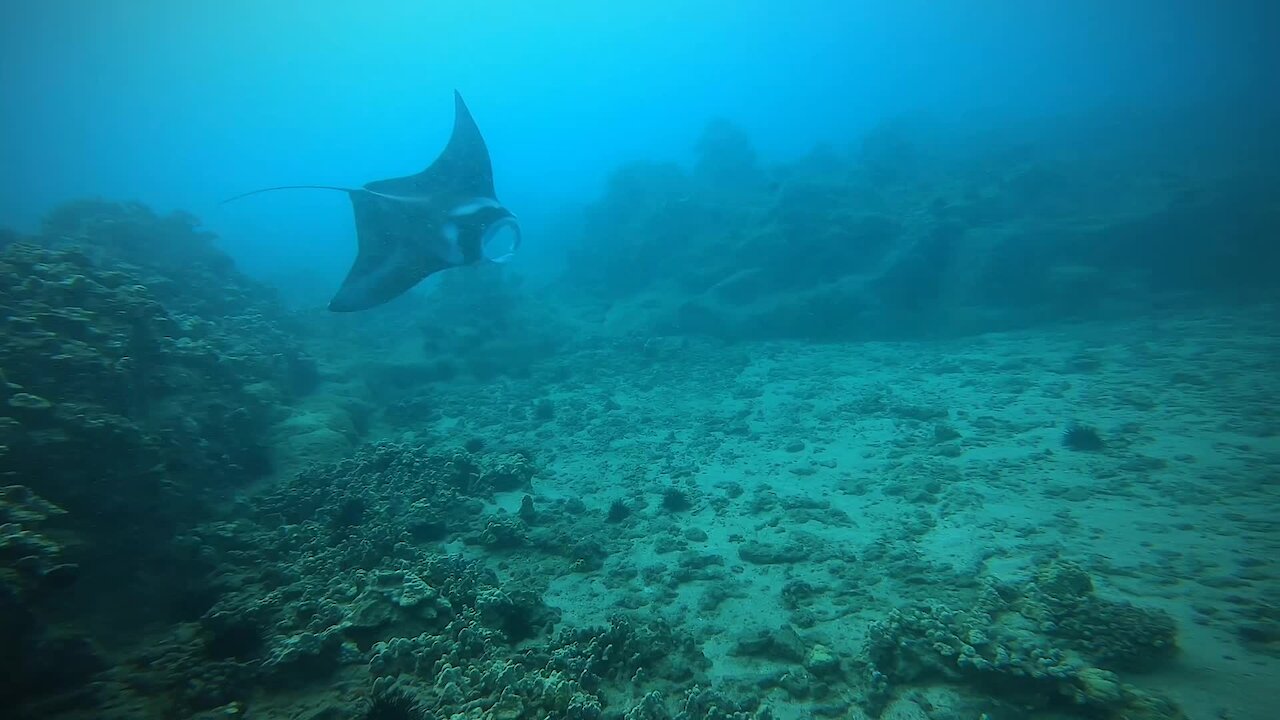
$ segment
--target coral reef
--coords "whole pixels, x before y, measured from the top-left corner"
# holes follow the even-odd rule
[[[936,601],[891,611],[884,620],[872,623],[868,636],[868,705],[877,713],[891,697],[894,687],[938,680],[971,685],[1024,707],[1057,708],[1093,716],[1169,720],[1184,717],[1170,702],[1122,683],[1116,671],[1150,668],[1168,658],[1175,648],[1173,622],[1162,613],[1096,598],[1090,577],[1074,564],[1061,562],[1042,567],[1026,590],[995,582],[985,583],[973,608],[959,610]]]
[[[434,678],[434,683],[417,688],[416,699],[430,717],[445,717],[472,709],[512,717],[602,717],[605,708],[638,702],[651,707],[660,701],[660,688],[678,686],[694,677],[707,664],[689,638],[679,638],[670,628],[660,623],[638,624],[619,616],[606,628],[566,631],[544,646],[527,646],[513,653],[493,631],[467,617],[458,617],[441,633],[394,639],[374,646],[370,668],[376,689],[394,681],[407,688],[419,685],[411,678]]]
[[[0,487],[0,576],[7,587],[21,593],[33,592],[41,586],[66,584],[74,573],[75,565],[60,563],[64,546],[48,534],[58,518],[66,515],[66,511],[39,497],[28,488],[20,485]]]
[[[1012,132],[997,141],[986,131],[943,130],[921,122],[891,121],[869,131],[856,151],[843,154],[822,146],[800,160],[769,166],[759,163],[744,131],[717,119],[702,133],[692,173],[674,164],[634,164],[616,171],[603,195],[589,207],[568,263],[573,283],[590,302],[609,302],[611,318],[621,331],[657,334],[706,334],[724,338],[881,339],[958,334],[1147,311],[1144,293],[1226,294],[1235,297],[1275,297],[1274,285],[1258,268],[1274,265],[1276,250],[1258,239],[1274,235],[1280,223],[1272,203],[1258,201],[1271,179],[1237,166],[1229,180],[1187,180],[1196,162],[1172,153],[1079,153],[1081,128]],[[1209,151],[1231,156],[1232,141],[1223,138]],[[1135,148],[1152,147],[1136,136],[1128,139]],[[1135,131],[1131,118],[1116,120]]]
[[[209,515],[214,500],[271,470],[261,437],[284,412],[283,404],[311,389],[315,367],[287,330],[288,318],[276,308],[270,292],[237,272],[230,261],[187,215],[158,216],[139,206],[85,200],[53,210],[39,235],[19,238],[0,251],[0,481],[25,487],[6,491],[8,499],[41,497],[57,509],[60,551],[24,555],[24,578],[40,576],[39,589],[60,585],[66,603],[37,602],[25,592],[9,599],[18,615],[30,615],[21,638],[4,637],[30,648],[27,666],[84,666],[45,648],[56,638],[90,635],[104,642],[126,641],[143,626],[199,616],[201,568],[172,543],[178,531]],[[38,534],[19,519],[20,531],[6,542],[42,543]],[[20,697],[43,692],[42,683],[32,681],[11,689]],[[72,621],[73,629],[62,629],[61,619]]]
[[[82,633],[50,627],[39,606],[51,601],[64,591],[78,576],[78,566],[64,561],[65,549],[58,537],[66,532],[57,523],[67,512],[36,495],[27,488],[17,485],[0,488],[0,640],[0,700],[10,702],[16,698],[60,692],[72,692],[106,664],[101,654]]]
[[[527,485],[533,470],[522,458],[498,455],[481,462],[466,454],[432,454],[421,448],[382,443],[362,449],[351,460],[315,467],[247,502],[244,518],[208,525],[196,535],[201,554],[217,565],[221,596],[202,621],[214,654],[256,661],[276,673],[295,667],[337,667],[347,646],[367,651],[371,637],[392,629],[413,637],[425,629],[445,626],[469,607],[488,626],[517,640],[536,634],[550,616],[531,589],[500,588],[496,578],[467,562],[430,553],[428,543],[484,526],[481,501],[496,489]],[[273,559],[269,573],[262,566],[264,554]]]
[[[1075,563],[1058,562],[1041,569],[1037,574],[1033,588],[1033,596],[1042,609],[1036,612],[1029,605],[1023,608],[1024,615],[1041,620],[1043,630],[1052,636],[1063,639],[1082,655],[1100,667],[1118,670],[1141,670],[1160,665],[1177,653],[1176,627],[1172,617],[1162,611],[1137,607],[1128,603],[1107,600],[1096,596],[1090,576]]]
[[[660,621],[616,616],[607,628],[568,628],[553,636],[549,631],[558,614],[541,601],[542,581],[536,573],[503,579],[477,561],[443,553],[443,541],[491,532],[495,522],[483,507],[496,493],[527,490],[536,472],[526,458],[518,455],[433,452],[421,446],[380,443],[363,448],[348,460],[315,467],[239,503],[237,519],[205,524],[188,539],[198,555],[217,570],[212,585],[218,597],[187,640],[137,656],[115,673],[146,666],[150,689],[170,708],[189,714],[225,706],[250,707],[266,690],[312,685],[367,669],[368,707],[393,712],[380,698],[408,698],[409,717],[441,718],[472,711],[508,717],[605,717],[606,708],[655,707],[677,702],[702,677],[708,665],[693,639]],[[749,717],[713,710],[738,706],[714,702],[702,690],[686,699],[683,717]],[[501,522],[520,528],[539,513],[531,509]],[[502,552],[503,543],[484,542],[488,550]],[[544,537],[550,554],[565,553]],[[139,697],[130,706],[157,701]]]
[[[238,484],[270,470],[260,439],[266,427],[280,416],[279,403],[310,388],[313,367],[298,345],[280,326],[285,318],[274,309],[268,292],[235,272],[229,262],[185,216],[161,218],[134,206],[82,202],[52,212],[44,235],[8,247],[0,257],[0,306],[4,311],[4,343],[0,343],[1,397],[7,410],[0,436],[0,473],[21,477],[36,490],[74,514],[95,517],[104,530],[126,526],[144,533],[163,526],[172,508],[189,507],[204,489]],[[77,459],[95,457],[92,467]]]

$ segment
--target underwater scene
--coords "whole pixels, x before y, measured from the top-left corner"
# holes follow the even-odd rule
[[[1267,2],[836,2],[824,0],[609,3],[55,0],[0,5],[0,713],[11,720],[1255,720],[1280,719],[1280,6]]]

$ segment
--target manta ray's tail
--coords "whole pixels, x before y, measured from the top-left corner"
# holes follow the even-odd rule
[[[316,185],[289,185],[287,186],[278,186],[258,189],[237,195],[220,201],[219,205],[229,203],[250,196],[271,191],[289,189],[315,189],[330,190],[346,192],[354,192],[356,189],[336,186]]]

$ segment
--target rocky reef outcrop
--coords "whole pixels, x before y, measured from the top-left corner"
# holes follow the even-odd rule
[[[1191,296],[1228,301],[1274,295],[1273,275],[1280,258],[1268,240],[1280,227],[1274,172],[1256,160],[1259,152],[1276,155],[1274,143],[1243,131],[1233,138],[1207,128],[1160,134],[1144,120],[1117,118],[1101,124],[1065,123],[1062,127],[963,132],[916,122],[889,122],[871,131],[849,152],[821,146],[797,161],[771,165],[757,161],[744,132],[721,120],[711,125],[696,148],[697,162],[691,171],[672,163],[637,163],[616,171],[602,196],[589,207],[568,263],[572,285],[593,303],[606,305],[613,327],[640,334],[706,334],[728,338],[881,339],[959,334],[1148,310],[1153,297],[1166,304]],[[1193,159],[1175,150],[1180,144],[1199,148]],[[1214,172],[1204,172],[1205,158],[1213,158]]]
[[[1097,597],[1090,576],[1074,563],[1056,561],[1040,568],[1031,583],[1023,587],[987,580],[971,605],[959,608],[935,601],[892,610],[885,619],[872,623],[867,637],[868,706],[882,709],[897,687],[934,682],[952,683],[974,688],[1000,702],[1027,709],[1055,710],[1079,716],[1142,720],[1180,720],[1186,717],[1173,702],[1124,683],[1118,673],[1157,668],[1177,652],[1176,629],[1172,618],[1163,612]]]
[[[84,200],[51,212],[39,235],[17,238],[0,251],[0,482],[23,487],[21,493],[55,507],[64,538],[57,562],[30,560],[40,553],[4,557],[5,567],[20,574],[61,575],[59,602],[14,600],[42,626],[57,627],[62,620],[108,643],[151,624],[199,612],[198,568],[172,542],[178,530],[207,515],[215,500],[271,470],[262,434],[282,415],[284,403],[309,391],[315,380],[315,367],[288,330],[289,318],[277,307],[269,290],[243,276],[190,216],[160,216],[141,206]],[[46,662],[40,651],[23,657],[24,664]],[[8,689],[17,694],[39,691],[38,684]],[[23,529],[19,537],[34,543],[33,530]],[[75,574],[57,568],[75,566]]]

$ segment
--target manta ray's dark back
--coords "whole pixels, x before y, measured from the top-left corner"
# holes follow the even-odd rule
[[[267,187],[231,199],[288,187],[339,190],[348,193],[354,210],[358,249],[352,268],[328,306],[331,311],[344,312],[365,310],[385,303],[404,293],[430,275],[443,269],[486,261],[504,261],[520,245],[520,231],[514,215],[498,202],[494,189],[490,157],[482,135],[460,94],[455,91],[455,121],[449,143],[432,164],[415,175],[371,181],[359,189],[316,185]]]

